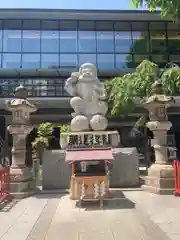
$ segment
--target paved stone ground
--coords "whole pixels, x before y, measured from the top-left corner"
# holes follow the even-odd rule
[[[130,200],[135,203],[137,208],[142,210],[149,218],[151,220],[157,225],[158,225],[161,230],[164,231],[171,240],[180,240],[180,197],[168,196],[163,196],[147,193],[143,191],[124,191],[125,196]]]
[[[174,208],[170,203],[166,203],[164,208],[163,199],[155,200],[148,194],[140,191],[123,191],[124,195],[118,190],[116,199],[106,202],[103,210],[99,210],[99,204],[91,204],[86,203],[81,209],[77,208],[74,201],[69,200],[68,195],[58,194],[43,194],[25,199],[18,202],[14,202],[14,206],[9,206],[0,212],[0,239],[5,240],[60,240],[58,239],[67,240],[99,240],[103,239],[112,240],[120,239],[131,240],[173,240],[180,239],[180,235],[178,238],[168,238],[166,234],[160,229],[160,223],[156,221],[159,224],[154,224],[153,215],[155,211],[153,208],[155,202],[159,205],[154,208],[157,210],[161,204],[162,213],[159,210],[159,216],[164,224],[163,219],[169,217],[164,212],[168,206]],[[145,210],[148,205],[151,209],[151,214]],[[148,199],[152,199],[152,204]],[[171,195],[171,203],[173,197]],[[176,235],[180,234],[180,230]],[[178,226],[178,221],[175,226]],[[143,204],[144,208],[140,205]],[[172,228],[174,225],[172,222]]]

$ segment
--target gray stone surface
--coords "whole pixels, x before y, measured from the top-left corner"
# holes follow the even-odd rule
[[[163,88],[161,82],[155,81],[152,85],[152,95],[146,99],[143,105],[149,112],[149,120],[145,125],[153,132],[154,140],[155,163],[148,169],[148,176],[146,177],[145,184],[143,187],[143,189],[149,192],[160,194],[172,194],[174,187],[174,175],[173,168],[169,162],[168,150],[167,137],[167,133],[173,124],[168,120],[167,108],[175,104],[175,99],[170,96],[166,96]]]
[[[113,162],[113,166],[112,173],[110,177],[110,187],[126,187],[137,186],[139,183],[139,162],[137,154],[136,148],[115,148],[114,151],[115,160]],[[52,151],[45,151],[43,155],[42,178],[42,185],[43,189],[68,189],[70,184],[71,170],[71,165],[65,162],[65,150],[54,150]]]
[[[45,151],[43,155],[42,176],[42,185],[43,189],[65,189],[69,188],[70,183],[71,171],[71,165],[65,162],[65,151],[63,150],[54,150],[50,151]]]
[[[35,189],[34,181],[31,173],[25,165],[26,155],[26,138],[33,128],[33,127],[30,123],[30,113],[37,111],[36,106],[32,104],[26,99],[27,95],[27,90],[21,85],[15,89],[15,94],[16,98],[7,101],[6,104],[8,111],[12,112],[12,123],[7,128],[13,139],[12,156],[12,162],[10,170],[10,191],[13,197],[22,198],[33,193]]]
[[[136,204],[137,209],[142,211],[147,214],[150,220],[154,222],[162,231],[164,231],[171,240],[179,240],[180,238],[180,226],[179,222],[180,216],[180,198],[172,196],[166,196],[158,195],[141,191],[127,191],[125,192],[124,192],[126,197],[130,200]]]
[[[68,200],[68,196],[64,196],[61,200],[61,203],[58,207],[50,226],[45,239],[65,239],[72,240],[76,239],[80,240],[84,239],[89,240],[95,239],[113,240],[124,239],[129,240],[133,239],[154,240],[167,240],[166,235],[162,233],[159,229],[154,229],[154,224],[150,221],[133,207],[132,205],[128,204],[128,200],[124,199],[115,202],[115,201],[110,204],[106,204],[105,209],[103,210],[99,210],[99,205],[93,208],[86,206],[81,209],[75,208],[75,203]],[[161,239],[159,237],[161,233]]]
[[[11,239],[18,240],[25,240],[29,234],[32,228],[38,219],[41,213],[48,201],[48,197],[41,198],[31,197],[21,200],[20,202],[16,201],[14,201],[1,211],[0,212],[0,239],[3,240],[13,240]]]
[[[110,186],[113,187],[126,187],[135,186],[139,184],[139,161],[137,152],[136,148],[115,148],[114,151],[115,160],[113,162],[113,166],[112,173],[110,179]]]
[[[19,202],[11,208],[4,209],[4,212],[0,212],[0,220],[1,224],[0,233],[0,239],[5,240],[10,240],[14,239],[21,240],[54,240],[58,239],[73,240],[88,240],[92,239],[97,240],[101,239],[116,240],[122,239],[129,240],[180,240],[180,228],[178,225],[180,214],[180,210],[179,199],[168,196],[157,196],[135,189],[131,191],[120,191],[118,188],[116,200],[111,200],[104,205],[104,209],[99,210],[99,204],[87,203],[80,209],[75,206],[76,201],[70,201],[68,194],[45,194],[39,195],[25,199]]]
[[[73,118],[71,122],[71,131],[75,132],[86,131],[90,129],[97,131],[105,130],[108,124],[107,118],[105,116],[107,112],[108,108],[106,101],[105,103],[106,97],[106,93],[104,84],[98,78],[97,73],[97,69],[95,65],[91,63],[85,63],[80,67],[79,72],[73,72],[70,78],[67,79],[65,85],[65,90],[72,96],[70,104],[74,111],[73,115],[72,113]]]

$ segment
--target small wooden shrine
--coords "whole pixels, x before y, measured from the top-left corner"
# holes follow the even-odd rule
[[[83,201],[91,201],[93,200],[100,201],[100,205],[102,208],[104,198],[106,197],[109,191],[109,177],[110,167],[114,158],[113,155],[112,148],[106,148],[71,148],[66,150],[66,161],[72,165],[72,173],[70,185],[70,198],[74,200],[79,200],[80,207]]]

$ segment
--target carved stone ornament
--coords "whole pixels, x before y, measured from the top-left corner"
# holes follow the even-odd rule
[[[79,72],[72,73],[70,78],[68,78],[65,84],[65,89],[72,97],[70,101],[70,104],[74,111],[73,115],[72,113],[73,118],[71,122],[71,131],[78,131],[97,130],[95,131],[101,130],[105,130],[108,124],[107,120],[105,116],[107,112],[108,108],[106,102],[105,103],[106,97],[106,93],[105,88],[103,83],[101,83],[97,76],[97,71],[96,66],[90,63],[85,63],[80,67]]]
[[[168,96],[164,94],[163,88],[161,84],[157,81],[156,82],[152,84],[152,93],[153,95],[149,97],[144,101],[143,102],[143,106],[149,111],[149,115],[150,121],[167,121],[167,108],[175,104],[175,100],[172,96]]]
[[[18,124],[27,124],[30,118],[30,113],[37,111],[37,110],[36,106],[32,104],[26,99],[27,95],[27,91],[23,85],[21,85],[15,89],[15,99],[9,100],[6,101],[6,106],[8,110],[12,112],[13,122]]]

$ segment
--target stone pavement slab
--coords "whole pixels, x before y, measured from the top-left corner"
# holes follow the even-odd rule
[[[137,208],[143,210],[152,221],[159,226],[162,231],[164,231],[171,240],[180,240],[180,222],[179,224],[180,218],[180,198],[169,195],[166,196],[162,195],[157,195],[149,193],[142,191],[124,191],[125,196],[130,200],[135,203]]]
[[[68,195],[62,197],[59,204],[55,214],[50,225],[45,238],[47,240],[57,240],[61,239],[72,240],[102,240],[100,239],[109,240],[125,239],[128,240],[166,240],[168,239],[164,233],[159,229],[157,229],[151,221],[149,221],[145,215],[140,214],[133,206],[127,204],[128,199],[122,199],[117,201],[111,201],[111,204],[106,204],[103,210],[99,209],[99,204],[94,204],[90,203],[95,207],[89,207],[89,205],[85,205],[85,207],[80,209],[75,206],[75,202],[70,200]]]
[[[99,203],[86,203],[81,209],[76,206],[76,202],[70,200],[68,194],[43,194],[24,199],[19,202],[8,212],[0,212],[0,239],[5,240],[54,240],[58,239],[67,240],[102,240],[115,240],[119,239],[132,240],[169,240],[165,233],[155,224],[149,219],[149,215],[145,214],[134,204],[136,198],[142,201],[141,197],[136,196],[142,192],[137,191],[135,196],[133,191],[128,191],[123,193],[125,193],[131,201],[124,197],[122,193],[118,195],[122,198],[121,199],[111,200],[105,203],[104,209],[99,209]],[[148,196],[146,192],[143,199],[148,198]],[[174,234],[174,238],[178,234]]]
[[[0,211],[0,239],[5,240],[13,239],[13,240],[17,239],[18,240],[25,240],[27,237],[33,226],[37,220],[43,209],[47,203],[48,199],[47,198],[43,199],[38,199],[34,197],[30,197],[25,199],[24,199],[16,203],[15,201],[10,204],[12,204],[12,209],[9,205],[2,211]]]

